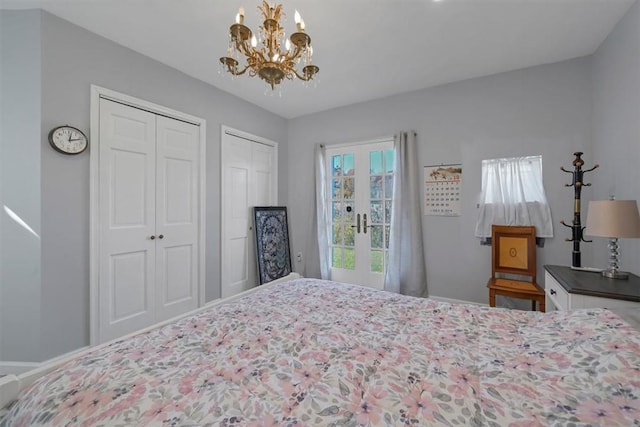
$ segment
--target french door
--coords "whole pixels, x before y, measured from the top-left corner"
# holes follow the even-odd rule
[[[327,201],[330,213],[329,229],[330,243],[331,280],[363,285],[379,289],[383,287],[385,264],[387,259],[391,214],[391,201],[393,194],[394,153],[392,140],[331,148],[327,147]]]

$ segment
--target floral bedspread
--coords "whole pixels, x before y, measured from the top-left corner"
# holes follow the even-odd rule
[[[640,333],[609,311],[601,309],[546,313],[526,312],[444,303],[318,280],[302,279],[279,284],[244,298],[123,341],[84,356],[38,380],[11,407],[1,426],[61,425],[80,426],[100,425],[247,426],[355,426],[444,425],[448,426],[631,425],[640,423]]]

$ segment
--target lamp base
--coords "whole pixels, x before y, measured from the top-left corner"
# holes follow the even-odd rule
[[[612,279],[619,279],[626,280],[630,277],[628,272],[623,272],[619,271],[616,269],[609,269],[602,271],[602,276]]]

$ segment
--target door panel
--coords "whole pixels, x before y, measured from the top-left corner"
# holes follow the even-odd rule
[[[154,320],[155,243],[150,238],[155,232],[155,192],[150,190],[154,188],[156,120],[153,114],[106,100],[100,100],[100,118],[99,170],[101,186],[99,192],[101,211],[100,242],[100,280],[99,299],[101,326],[99,341],[103,342],[151,324]]]
[[[148,153],[137,153],[113,148],[110,153],[112,160],[112,169],[110,173],[112,193],[111,213],[110,218],[112,228],[138,226],[144,227],[147,220],[146,207],[147,199],[144,195],[149,191],[147,187],[148,169]],[[130,173],[134,170],[138,173]]]
[[[198,246],[198,220],[199,130],[197,126],[158,115],[157,122],[156,204],[156,246],[158,253],[156,263],[156,287],[162,291],[157,293],[156,321],[162,321],[198,307],[197,271],[198,261],[196,254]]]
[[[190,285],[193,280],[191,265],[193,261],[193,249],[191,245],[186,245],[182,246],[165,247],[163,251],[163,260],[162,265],[165,271],[164,305],[171,305],[184,302],[193,298]]]
[[[166,223],[173,225],[191,223],[193,218],[194,210],[193,201],[191,197],[193,193],[191,176],[192,177],[194,173],[192,161],[180,159],[165,159],[165,166],[164,164],[165,175],[164,180],[166,184],[165,193],[165,206],[166,210],[165,215]]]
[[[149,280],[147,276],[147,254],[144,250],[139,252],[117,254],[110,257],[110,276],[111,282],[108,288],[111,290],[110,301],[110,318],[112,323],[117,323],[145,313],[149,309],[146,296]]]

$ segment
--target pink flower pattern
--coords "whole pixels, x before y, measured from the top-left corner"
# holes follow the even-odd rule
[[[302,279],[265,288],[256,293],[89,353],[37,380],[10,408],[0,427],[41,425],[54,426],[133,425],[214,426],[348,425],[352,426],[443,425],[520,426],[568,425],[640,425],[640,334],[616,315],[603,309],[542,313],[450,304],[313,279]]]

